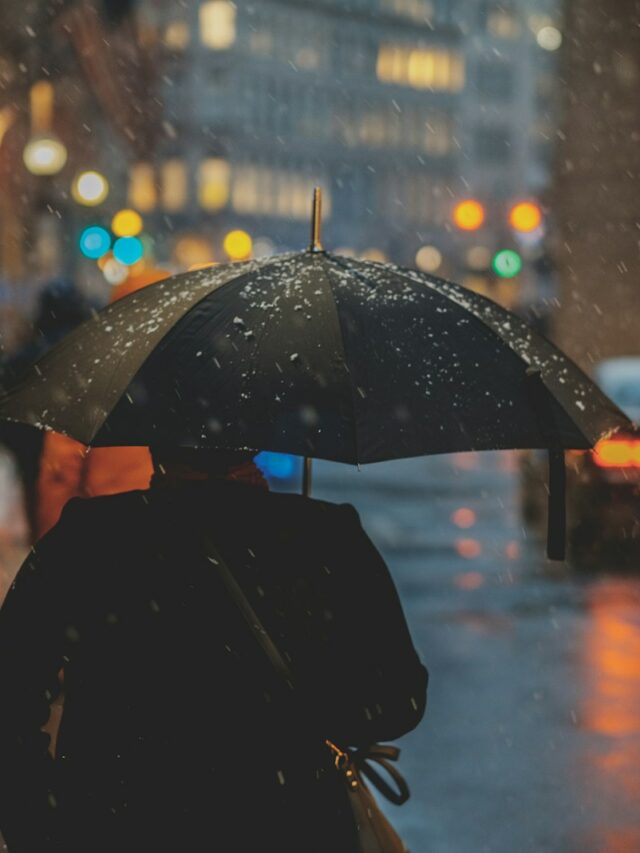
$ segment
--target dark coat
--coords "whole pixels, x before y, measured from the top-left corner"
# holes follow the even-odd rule
[[[40,541],[22,568],[0,614],[0,825],[11,853],[72,852],[231,851],[277,850],[281,853],[353,851],[353,831],[342,783],[323,740],[354,746],[397,738],[417,726],[425,708],[427,675],[414,650],[394,585],[383,561],[362,528],[355,509],[235,483],[201,482],[70,502],[57,526]],[[297,682],[295,696],[280,682],[203,552],[201,536],[205,529],[228,562],[264,624],[292,666]],[[61,669],[64,673],[64,709],[54,762],[47,755],[48,737],[38,731],[47,718]]]

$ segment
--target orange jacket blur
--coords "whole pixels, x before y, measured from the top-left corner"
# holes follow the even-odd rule
[[[90,497],[148,488],[153,471],[148,447],[110,447],[89,449],[75,440],[56,432],[50,432],[45,435],[37,487],[37,538],[43,536],[58,520],[65,504],[73,497]],[[152,268],[130,276],[113,290],[111,301],[115,301],[143,287],[168,277],[167,271]]]

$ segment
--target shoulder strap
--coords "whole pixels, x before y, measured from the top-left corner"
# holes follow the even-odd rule
[[[205,535],[202,540],[204,545],[207,559],[216,569],[222,581],[230,596],[237,606],[260,646],[277,672],[290,688],[294,687],[293,675],[290,668],[282,656],[236,579],[233,573],[209,536]]]

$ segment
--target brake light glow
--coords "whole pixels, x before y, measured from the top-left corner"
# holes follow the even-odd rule
[[[625,468],[629,467],[640,468],[640,439],[632,439],[612,438],[599,441],[594,450],[593,457],[594,462],[600,467],[609,468]]]

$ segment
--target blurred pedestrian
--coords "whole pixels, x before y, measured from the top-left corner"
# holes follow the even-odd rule
[[[78,442],[59,433],[52,432],[45,434],[36,487],[37,503],[35,526],[35,539],[40,538],[57,522],[64,506],[72,497],[90,497],[148,488],[152,473],[151,458],[147,447],[113,447],[88,449]],[[149,267],[130,275],[113,290],[109,301],[113,302],[148,285],[163,280],[169,274],[164,269]]]
[[[19,574],[0,614],[0,766],[0,825],[11,853],[56,850],[101,853],[166,850],[278,851],[282,853],[339,853],[360,850],[346,788],[324,739],[353,747],[396,738],[416,727],[425,709],[427,674],[414,649],[394,586],[385,564],[361,526],[355,509],[294,495],[271,493],[249,453],[153,448],[154,474],[150,490],[70,502],[55,528],[39,542]],[[295,690],[290,691],[276,673],[222,581],[212,542],[295,675]],[[66,695],[55,759],[50,757],[42,730],[63,669]]]
[[[0,386],[4,392],[17,382],[29,367],[92,313],[90,304],[70,279],[58,278],[48,283],[39,295],[31,334],[15,352],[5,357],[0,367]],[[36,538],[38,527],[37,484],[40,468],[40,460],[45,439],[43,432],[4,420],[0,425],[0,442],[13,454],[23,488],[26,514],[32,541]]]

